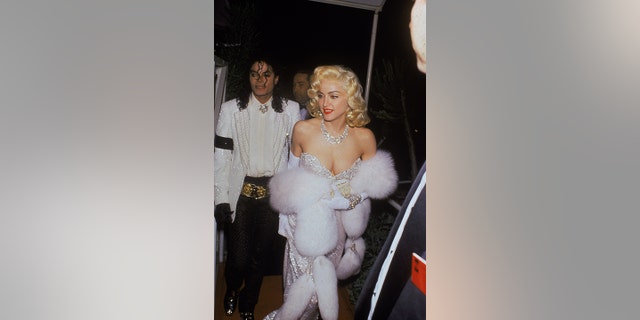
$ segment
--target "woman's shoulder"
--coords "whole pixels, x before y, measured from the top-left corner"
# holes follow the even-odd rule
[[[371,130],[367,128],[363,127],[357,127],[353,130],[354,136],[357,142],[358,148],[361,152],[361,159],[366,160],[375,155],[376,149],[376,141],[375,136]]]
[[[349,129],[353,131],[353,135],[359,140],[361,141],[374,140],[375,142],[375,136],[372,130],[369,129],[365,127],[354,127]]]

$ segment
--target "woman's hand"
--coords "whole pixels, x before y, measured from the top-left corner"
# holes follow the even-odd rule
[[[356,194],[351,194],[346,197],[340,192],[339,187],[335,184],[332,185],[332,190],[330,194],[330,198],[324,200],[328,207],[335,210],[349,210],[353,209],[357,205],[368,198],[368,196],[366,193]]]

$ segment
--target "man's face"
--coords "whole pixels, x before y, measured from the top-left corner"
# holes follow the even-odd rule
[[[426,73],[426,0],[415,0],[411,13],[411,20],[409,26],[411,34],[412,44],[414,50],[416,54],[417,62],[417,67],[421,72]]]
[[[295,73],[293,80],[293,92],[294,98],[297,102],[301,104],[305,104],[309,99],[307,94],[307,90],[311,87],[308,80],[309,75],[305,73]]]
[[[278,81],[278,77],[275,75],[271,66],[265,62],[259,61],[253,64],[250,70],[250,81],[252,92],[261,103],[265,103],[272,96],[274,88]]]

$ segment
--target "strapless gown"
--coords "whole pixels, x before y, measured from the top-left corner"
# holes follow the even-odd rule
[[[296,228],[296,215],[287,215],[286,227],[281,228],[281,232],[287,239],[283,269],[284,300],[286,301],[289,292],[289,288],[301,275],[305,274],[312,275],[312,262],[315,257],[303,256],[297,251],[294,236]],[[338,182],[348,182],[356,175],[362,159],[357,159],[352,166],[348,169],[335,175],[328,169],[324,167],[321,163],[314,155],[306,153],[302,153],[300,159],[300,166],[312,172],[316,175]],[[325,255],[333,264],[336,268],[344,251],[344,246],[346,234],[342,225],[340,214],[336,213],[337,222],[339,230],[339,236],[338,245],[332,251]],[[317,296],[314,294],[308,302],[305,310],[299,319],[319,319],[319,313]],[[265,316],[264,320],[272,320],[277,319],[278,309]]]

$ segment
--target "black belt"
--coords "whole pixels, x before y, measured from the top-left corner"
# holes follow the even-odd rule
[[[250,198],[258,200],[265,198],[269,195],[268,184],[271,177],[252,177],[246,176],[241,190],[241,195]]]

